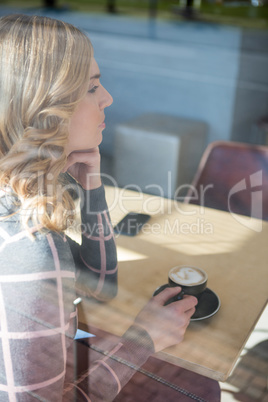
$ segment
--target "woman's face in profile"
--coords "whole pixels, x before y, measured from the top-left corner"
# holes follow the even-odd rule
[[[80,102],[70,120],[69,127],[69,140],[67,146],[67,155],[75,151],[85,151],[96,147],[102,142],[102,132],[106,126],[104,122],[105,118],[104,109],[112,104],[113,100],[112,96],[108,92],[100,83],[100,73],[98,65],[94,57],[91,59],[90,72],[90,82],[86,84],[88,86],[88,90],[84,98]]]

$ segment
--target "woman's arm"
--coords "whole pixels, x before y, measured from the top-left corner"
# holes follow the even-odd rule
[[[80,196],[81,200],[81,224],[82,242],[81,246],[74,242],[69,240],[70,245],[74,258],[77,270],[77,287],[78,293],[92,296],[98,300],[102,301],[106,301],[116,296],[117,292],[117,258],[115,241],[114,237],[108,209],[106,202],[104,189],[101,183],[100,166],[100,157],[99,148],[98,147],[82,152],[73,152],[69,155],[65,169],[81,186]],[[76,233],[78,228],[75,228]]]
[[[88,353],[89,368],[72,384],[67,385],[63,391],[64,397],[64,401],[71,401],[74,389],[78,392],[82,401],[88,399],[82,399],[82,395],[89,397],[92,402],[112,401],[124,386],[141,366],[145,363],[149,356],[155,352],[167,347],[181,342],[191,317],[195,310],[194,307],[198,301],[190,295],[181,300],[165,306],[166,301],[180,292],[181,288],[167,288],[160,294],[152,298],[137,316],[133,324],[119,340],[107,333],[101,339],[98,335],[87,343],[91,349],[85,349],[84,353]]]
[[[78,352],[78,359],[83,359],[88,368],[78,374],[80,374],[73,383],[67,380],[63,392],[63,401],[84,401],[89,400],[93,402],[107,402],[112,401],[124,386],[136,372],[139,367],[143,365],[148,358],[154,351],[154,347],[151,339],[147,333],[140,328],[132,326],[120,339],[108,333],[103,334],[100,330],[95,330],[96,338],[91,338],[90,341],[85,340],[81,346],[80,341],[75,347]],[[77,366],[81,366],[81,362],[77,361]],[[76,393],[76,399],[73,397]]]
[[[80,245],[69,239],[68,239],[73,255],[77,272],[77,279],[76,283],[78,293],[93,297],[101,301],[106,301],[116,296],[117,292],[117,256],[114,236],[108,209],[105,198],[105,194],[103,186],[93,190],[83,190],[81,200],[81,224],[82,244]]]

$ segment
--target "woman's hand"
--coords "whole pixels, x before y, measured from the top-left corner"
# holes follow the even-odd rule
[[[196,305],[198,301],[194,296],[184,296],[182,300],[177,301],[165,306],[164,305],[170,298],[175,296],[181,291],[181,287],[168,287],[157,295],[152,298],[136,317],[134,324],[141,326],[148,332],[154,343],[156,353],[157,352],[167,347],[180,343],[183,339],[185,331],[189,324],[191,316],[194,314]]]
[[[67,159],[67,162],[64,168],[63,172],[67,172],[77,181],[78,181],[85,190],[90,190],[95,189],[101,186],[100,163],[101,158],[100,157],[99,146],[91,149],[83,151],[75,151],[70,154]]]

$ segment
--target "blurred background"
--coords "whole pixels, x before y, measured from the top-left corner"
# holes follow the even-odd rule
[[[86,31],[91,39],[102,74],[102,82],[114,97],[114,103],[106,112],[106,128],[101,149],[103,156],[103,171],[114,177],[118,185],[123,186],[131,182],[153,193],[146,184],[156,183],[163,188],[163,196],[173,196],[175,188],[184,183],[190,183],[205,148],[210,142],[221,140],[267,145],[268,87],[268,0],[122,0],[0,0],[0,14],[19,12],[45,14],[68,21]],[[164,187],[168,180],[168,172],[172,173],[171,188]]]
[[[45,14],[71,22],[87,32],[93,44],[102,75],[102,82],[114,97],[114,103],[106,112],[106,128],[101,149],[103,157],[103,173],[112,176],[120,187],[131,183],[148,192],[159,193],[149,185],[153,183],[163,188],[161,195],[172,196],[178,186],[191,182],[205,147],[211,142],[220,140],[235,141],[257,144],[267,144],[268,86],[268,0],[228,1],[218,0],[28,0],[0,0],[0,15],[15,12]]]

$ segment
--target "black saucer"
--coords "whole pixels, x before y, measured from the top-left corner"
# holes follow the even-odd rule
[[[204,292],[199,296],[199,301],[194,314],[191,318],[191,322],[192,321],[202,320],[210,317],[217,313],[220,307],[220,300],[218,296],[211,289],[207,288],[206,288]],[[156,295],[170,285],[166,284],[165,284],[156,289],[154,293],[154,297]],[[176,297],[165,304],[169,304],[171,302],[178,300]]]
[[[220,300],[216,293],[214,293],[211,289],[207,288],[206,288],[199,298],[199,301],[194,314],[191,318],[191,321],[195,321],[205,319],[210,317],[217,313],[220,307]]]

